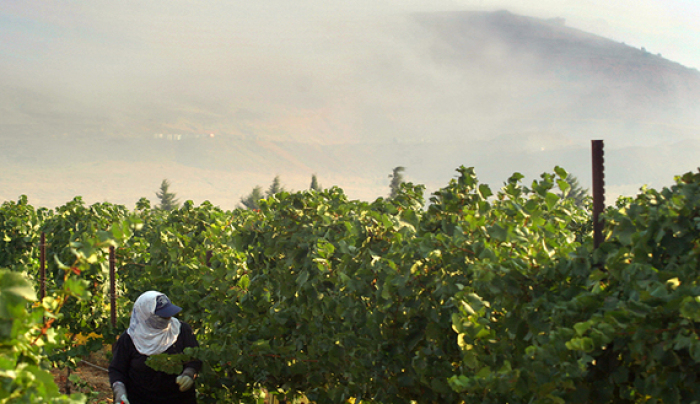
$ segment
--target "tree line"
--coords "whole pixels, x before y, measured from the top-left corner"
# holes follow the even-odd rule
[[[258,185],[253,188],[250,193],[240,199],[239,207],[254,210],[260,209],[260,200],[270,197],[286,190],[282,183],[279,175],[275,176],[267,190],[263,191],[263,187]],[[578,207],[582,207],[586,204],[586,199],[589,195],[589,191],[581,186],[578,179],[573,175],[569,174],[566,181],[569,187],[566,191],[561,190],[559,194],[561,197],[573,199]],[[159,200],[158,208],[164,210],[173,210],[179,208],[179,201],[174,193],[169,191],[170,185],[168,180],[164,179],[161,184],[159,191],[155,193]],[[388,176],[390,180],[388,199],[396,198],[401,186],[405,181],[403,174],[406,168],[402,166],[396,166]],[[309,190],[314,191],[321,191],[323,189],[319,182],[316,174],[312,174]]]

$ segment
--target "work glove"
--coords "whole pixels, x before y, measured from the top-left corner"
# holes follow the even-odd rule
[[[183,370],[183,372],[176,378],[176,382],[179,386],[179,390],[182,392],[189,390],[194,384],[194,379],[195,371],[192,367],[188,367]]]
[[[117,404],[131,404],[127,398],[127,394],[125,386],[122,382],[116,382],[112,385],[114,396],[114,402]]]

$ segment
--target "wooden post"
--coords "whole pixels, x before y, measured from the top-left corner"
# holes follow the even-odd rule
[[[46,284],[46,243],[45,232],[41,232],[40,239],[40,275],[39,273],[40,281],[40,301],[44,301],[43,300],[45,296]]]
[[[115,249],[112,245],[109,249],[109,261],[110,295],[110,304],[111,324],[113,328],[116,328],[116,297],[115,266]]]
[[[605,206],[604,169],[604,159],[603,140],[592,140],[592,170],[593,202],[593,218],[594,240],[594,247],[598,248],[603,241],[603,236],[602,232],[604,224],[600,216],[604,210]]]

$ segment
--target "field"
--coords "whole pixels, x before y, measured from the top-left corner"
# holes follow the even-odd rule
[[[93,356],[128,326],[132,301],[145,290],[161,290],[183,309],[177,317],[191,325],[201,346],[178,355],[153,355],[147,365],[176,375],[191,356],[206,363],[196,382],[202,404],[226,402],[260,404],[263,396],[292,401],[303,397],[319,404],[365,401],[374,403],[467,404],[488,402],[579,403],[648,402],[689,404],[700,399],[695,375],[700,374],[700,287],[700,173],[680,175],[672,188],[645,190],[634,198],[621,198],[602,213],[604,241],[594,244],[589,206],[567,197],[567,173],[559,167],[525,187],[516,172],[496,193],[476,179],[472,169],[460,167],[459,177],[432,195],[426,207],[422,186],[404,183],[396,197],[368,202],[349,200],[340,189],[277,194],[260,202],[260,210],[225,211],[206,203],[196,207],[191,201],[169,212],[141,203],[135,211],[107,203],[85,206],[79,198],[53,212],[33,208],[23,200],[0,208],[0,268],[0,286],[2,309],[13,314],[13,327],[0,327],[0,338],[12,330],[17,362],[16,394],[31,393],[42,376],[36,364],[45,357],[61,365],[83,358],[104,368],[105,361]],[[110,399],[104,371],[81,364],[76,371],[86,377],[73,388],[96,391],[92,403]],[[74,345],[67,336],[99,334],[104,340]],[[37,303],[35,290],[46,282],[48,297]],[[52,375],[60,389],[65,385],[65,367]],[[46,262],[46,281],[31,283]],[[46,252],[35,249],[46,234]]]

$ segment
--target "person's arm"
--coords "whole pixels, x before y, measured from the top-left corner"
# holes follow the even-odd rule
[[[110,385],[112,385],[117,382],[125,383],[127,379],[129,360],[129,351],[127,341],[130,338],[127,333],[123,333],[119,338],[113,347],[113,354],[112,359],[109,365],[108,370]]]
[[[202,362],[196,359],[183,364],[183,372],[176,378],[176,382],[179,386],[180,391],[185,391],[190,389],[194,384],[194,380],[196,373],[200,371],[202,366]],[[185,323],[181,323],[181,336],[183,339],[183,343],[184,347],[198,347],[199,345],[190,326]]]
[[[125,383],[127,377],[129,360],[128,347],[128,336],[125,332],[113,346],[113,357],[110,363],[108,370],[110,382],[114,395],[114,402],[120,404],[129,404]]]
[[[192,328],[187,323],[183,323],[182,327],[184,347],[198,347],[199,345],[193,332]],[[192,368],[196,374],[198,372],[202,369],[202,361],[195,359],[191,361],[184,364],[183,369]]]

